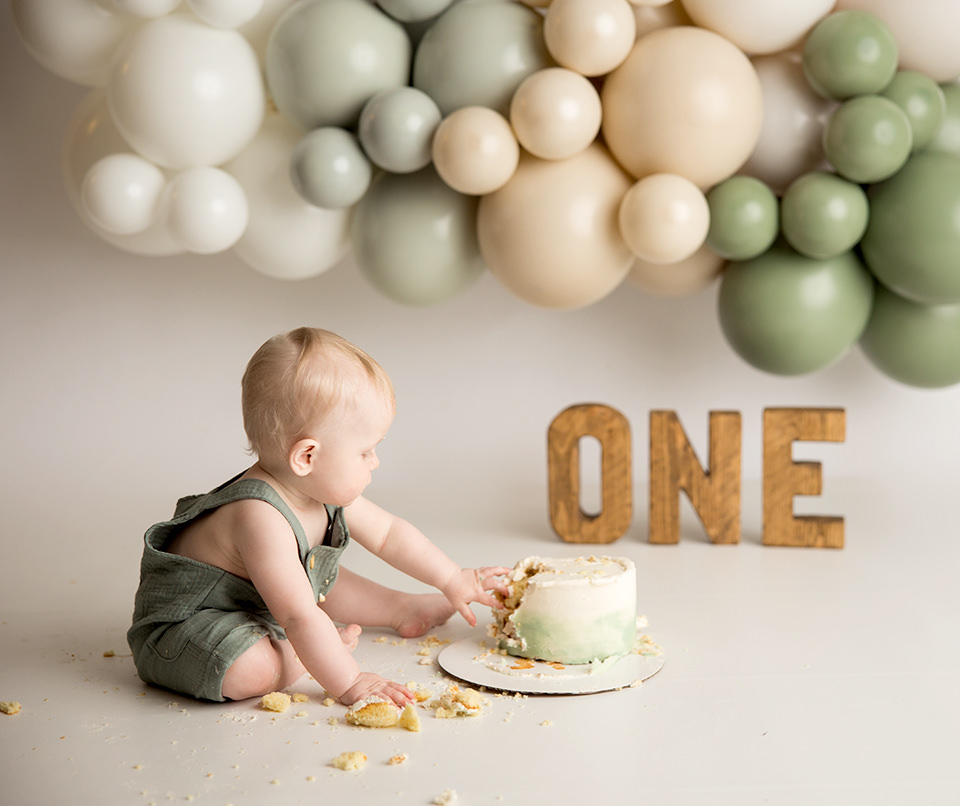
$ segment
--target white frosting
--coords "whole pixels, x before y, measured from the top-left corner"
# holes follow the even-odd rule
[[[500,647],[513,655],[571,664],[588,663],[633,651],[636,631],[636,573],[634,563],[626,558],[600,557],[554,558],[529,557],[521,561],[507,578],[507,584],[522,592],[515,608],[495,612],[495,635]],[[507,603],[514,604],[513,597]]]

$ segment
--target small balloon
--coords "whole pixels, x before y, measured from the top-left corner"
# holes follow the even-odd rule
[[[544,21],[544,40],[551,55],[558,64],[585,76],[599,76],[608,73],[622,63],[629,53],[636,38],[636,26],[631,5],[625,0],[554,0],[547,9]]]
[[[942,85],[941,89],[944,94],[945,102],[945,108],[944,119],[938,131],[929,145],[928,150],[960,157],[960,83]]]
[[[309,132],[302,138],[293,151],[290,166],[291,175],[294,186],[304,199],[315,206],[330,209],[341,209],[351,207],[361,199],[369,187],[372,177],[372,166],[352,133],[338,127],[323,127]]]
[[[866,229],[869,213],[867,196],[860,186],[827,172],[812,172],[794,180],[781,199],[781,223],[783,235],[789,244],[800,253],[809,257],[822,259],[837,256],[853,248],[860,240]]]
[[[384,90],[371,98],[364,107],[359,120],[358,137],[365,152],[371,161],[379,167],[393,173],[411,173],[427,166],[432,160],[432,143],[435,131],[441,120],[441,114],[435,102],[425,93],[412,87],[404,86]]]
[[[827,158],[839,174],[852,181],[864,184],[878,182],[891,176],[901,168],[910,156],[912,143],[912,131],[906,114],[897,104],[885,97],[876,95],[864,95],[845,101],[833,112],[824,131],[824,151]]]
[[[711,188],[706,197],[709,207],[709,227],[707,238],[708,245],[725,259],[746,260],[762,254],[773,244],[779,232],[779,216],[778,199],[771,189],[760,180],[747,176],[734,176]]]
[[[803,66],[805,74],[812,87],[824,97],[836,100],[844,100],[855,96],[880,93],[894,77],[898,63],[897,44],[892,32],[879,18],[867,12],[852,10],[832,13],[818,23],[808,35],[803,46]]]
[[[494,192],[507,183],[517,169],[520,150],[510,125],[502,115],[488,107],[461,107],[446,117],[436,129],[432,149],[433,161],[438,173],[445,183],[458,192],[469,195],[483,195]]]
[[[186,0],[186,4],[197,17],[208,25],[221,28],[237,28],[248,23],[256,17],[264,7],[264,0]]]
[[[530,153],[542,159],[566,159],[580,152],[596,139],[601,124],[602,109],[599,95],[589,79],[571,70],[557,67],[541,70],[529,76],[517,88],[510,105],[510,121],[520,145]]]
[[[161,215],[172,237],[188,251],[200,254],[210,254],[224,251],[235,245],[246,229],[249,212],[246,196],[241,186],[233,176],[221,169],[205,166],[186,170],[176,175],[165,187],[160,201]]]
[[[415,23],[433,19],[449,7],[454,0],[377,0],[377,4],[388,14],[395,19],[407,23]]]
[[[937,83],[928,77],[915,71],[901,70],[896,73],[893,79],[882,94],[898,105],[905,113],[910,124],[912,135],[911,151],[915,152],[927,147],[933,141],[941,127],[946,113],[946,102],[944,93]]]
[[[127,235],[143,232],[154,223],[158,202],[166,181],[164,174],[156,165],[133,153],[115,153],[107,156],[94,163],[86,174],[81,187],[81,195],[83,206],[96,226],[110,234]]]
[[[704,195],[696,185],[682,177],[669,174],[653,174],[637,181],[625,194],[619,207],[618,220],[621,235],[636,257],[648,262],[668,264],[688,259],[703,245],[709,228],[709,207]]]

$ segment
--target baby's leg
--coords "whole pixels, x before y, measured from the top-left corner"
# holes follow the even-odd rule
[[[416,637],[424,634],[433,627],[445,623],[456,611],[442,594],[410,594],[382,586],[341,566],[337,581],[321,606],[330,618],[338,623],[357,624],[363,626],[392,628],[403,637]]]
[[[307,672],[288,640],[280,640],[269,637],[264,637],[240,655],[225,673],[221,691],[224,697],[231,700],[241,700],[266,694],[290,686]]]

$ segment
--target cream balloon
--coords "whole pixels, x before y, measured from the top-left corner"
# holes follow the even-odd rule
[[[632,9],[627,0],[553,0],[546,12],[543,30],[544,41],[550,54],[558,64],[587,76],[599,76],[608,73],[619,65],[628,55],[636,37],[636,27]]]
[[[452,189],[467,195],[485,195],[498,189],[508,182],[517,167],[519,156],[519,147],[510,125],[504,117],[494,110],[486,107],[471,106],[461,108],[451,113],[439,123],[433,138],[432,153],[434,166],[441,179]]]
[[[748,58],[737,47],[719,35],[701,28],[681,26],[656,30],[639,39],[624,63],[606,78],[600,95],[604,109],[602,131],[606,142],[617,161],[637,179],[652,173],[670,173],[683,176],[705,189],[735,173],[754,150],[762,121],[762,97],[758,77]]]
[[[624,279],[634,258],[618,232],[617,211],[621,198],[630,185],[630,179],[601,144],[595,143],[574,157],[559,161],[545,161],[524,153],[513,177],[503,188],[480,199],[477,224],[481,252],[489,269],[510,292],[530,304],[553,309],[572,309],[591,304],[611,293]]]
[[[163,172],[154,164],[136,154],[128,153],[115,153],[104,157],[93,164],[87,172],[81,186],[81,197],[83,206],[93,222],[101,229],[112,234],[133,234],[145,231],[154,223],[159,199],[166,182]]]
[[[600,128],[602,113],[600,98],[592,83],[579,73],[560,67],[545,69],[532,74],[519,85],[512,99],[510,109],[510,121],[520,145],[530,153],[542,159],[566,159],[580,152],[595,140]]]
[[[328,210],[312,206],[299,195],[293,185],[289,170],[292,153],[303,132],[277,113],[267,117],[260,131],[246,149],[224,168],[240,182],[249,203],[249,220],[246,230],[233,250],[245,263],[261,273],[277,279],[298,280],[319,275],[339,262],[348,252],[351,210]]]
[[[704,244],[709,228],[709,207],[703,192],[692,182],[680,176],[668,174],[654,174],[638,180],[625,194],[619,208],[618,219],[621,235],[633,253],[643,260],[654,263],[674,263],[687,259]]]
[[[249,217],[249,208],[243,188],[233,176],[221,169],[209,166],[202,166],[185,170],[173,177],[164,189],[160,202],[161,211],[160,215],[172,237],[188,251],[199,254],[211,254],[225,251],[235,245],[245,231]]]
[[[13,0],[12,9],[14,24],[31,56],[49,71],[71,82],[92,87],[104,85],[115,53],[122,40],[139,24],[140,20],[111,12],[95,0]]]
[[[679,0],[672,1],[657,5],[641,4],[634,4],[633,8],[636,26],[636,35],[638,39],[655,30],[668,27],[694,24]]]
[[[890,28],[897,42],[900,68],[918,71],[940,83],[952,82],[960,77],[960,49],[957,36],[960,29],[960,3],[949,0],[912,0],[908,3],[901,0],[838,0],[837,10],[858,10],[870,12],[880,19]]]
[[[682,0],[686,11],[698,26],[711,30],[725,37],[747,53],[756,55],[781,52],[799,44],[810,29],[833,9],[836,0],[725,0],[721,3],[716,0]]]
[[[798,176],[823,167],[825,160],[822,141],[825,125],[837,104],[815,93],[804,77],[801,56],[795,52],[753,58],[753,64],[760,82],[763,99],[763,120],[756,146],[740,171],[764,182],[777,192],[783,191]]]
[[[237,28],[248,23],[256,17],[263,8],[264,0],[186,0],[186,4],[197,17],[207,24],[215,27],[230,28]]]
[[[705,244],[692,255],[684,260],[669,264],[651,263],[638,258],[634,263],[627,278],[628,282],[646,292],[657,296],[670,297],[678,297],[691,295],[707,287],[717,278],[725,263],[724,259]]]
[[[72,114],[64,131],[61,155],[61,169],[68,198],[80,218],[88,228],[106,242],[119,249],[138,255],[161,256],[179,254],[185,250],[169,236],[164,226],[157,219],[144,231],[133,234],[117,234],[106,232],[95,223],[87,211],[82,200],[81,187],[85,177],[92,166],[108,155],[131,151],[130,147],[117,130],[110,115],[104,89],[95,89],[84,95]]]

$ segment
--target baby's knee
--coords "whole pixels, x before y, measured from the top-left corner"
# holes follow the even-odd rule
[[[262,695],[278,689],[283,669],[283,654],[278,641],[269,637],[264,637],[240,655],[225,673],[222,686],[222,694],[226,699],[239,700]]]

